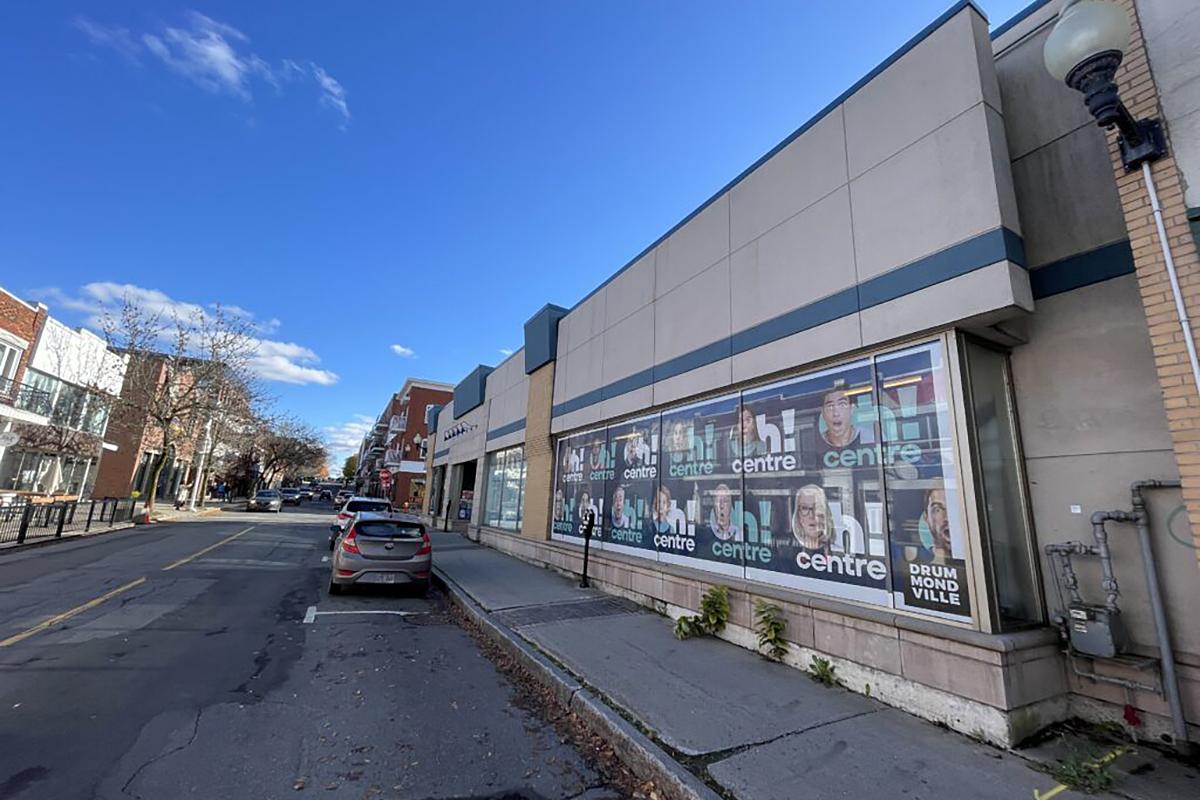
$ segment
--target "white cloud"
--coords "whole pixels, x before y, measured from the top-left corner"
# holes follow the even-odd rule
[[[339,475],[342,464],[347,457],[358,453],[363,438],[373,427],[375,418],[361,414],[356,414],[348,421],[323,428],[323,437],[330,454],[331,464],[331,474],[335,476]]]
[[[511,349],[507,348],[502,348],[498,350],[500,354],[506,357],[510,356],[515,352]]]
[[[416,358],[415,350],[400,344],[392,344],[390,348],[392,352],[401,357],[406,358]]]
[[[140,65],[142,56],[147,54],[206,91],[233,96],[247,103],[252,103],[256,84],[267,84],[279,93],[287,82],[311,80],[318,90],[318,104],[333,109],[341,118],[341,126],[344,130],[351,117],[344,86],[322,67],[310,61],[307,68],[291,58],[281,59],[275,64],[251,50],[249,37],[236,28],[195,11],[187,13],[185,27],[166,26],[156,31],[146,31],[136,35],[127,28],[101,24],[80,15],[73,23],[95,46],[114,50],[131,62]]]
[[[134,65],[141,65],[139,56],[141,48],[138,42],[127,28],[115,26],[110,27],[99,24],[83,16],[78,16],[73,21],[74,26],[86,35],[93,45],[112,49]]]
[[[92,282],[81,287],[77,295],[71,295],[54,286],[29,293],[53,306],[79,312],[84,315],[84,324],[97,331],[102,330],[104,313],[118,311],[126,299],[150,313],[187,320],[199,314],[209,318],[218,304],[211,303],[204,305],[176,300],[160,290],[112,282]],[[279,329],[280,321],[274,318],[260,323],[252,312],[236,305],[220,305],[222,312],[252,323],[256,334],[252,341],[255,349],[249,363],[253,372],[264,380],[293,384],[332,385],[338,381],[337,373],[319,368],[320,359],[314,351],[300,344],[264,338]]]
[[[321,67],[315,64],[310,64],[315,79],[322,92],[320,102],[324,105],[331,108],[340,114],[343,119],[343,129],[350,120],[350,113],[346,99],[346,95],[344,87]]]

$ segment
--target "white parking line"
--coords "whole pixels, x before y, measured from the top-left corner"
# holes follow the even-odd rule
[[[330,558],[329,556],[323,556],[322,559],[322,563],[326,563],[329,562]]]
[[[428,613],[423,611],[379,610],[351,610],[329,611],[317,611],[317,606],[310,606],[307,610],[305,616],[302,620],[303,624],[312,624],[315,620],[317,616],[328,615],[392,615],[406,617],[424,615]]]

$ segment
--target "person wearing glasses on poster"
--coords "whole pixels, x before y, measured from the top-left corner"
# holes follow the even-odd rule
[[[791,520],[791,531],[794,539],[801,550],[810,553],[821,553],[828,554],[834,534],[834,525],[824,489],[814,484],[807,484],[797,491],[795,498],[795,504]]]
[[[739,414],[740,425],[732,430],[729,437],[729,447],[732,458],[752,458],[768,454],[767,444],[761,437],[753,411],[749,408],[743,407]]]

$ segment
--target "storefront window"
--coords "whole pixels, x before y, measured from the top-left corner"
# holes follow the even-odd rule
[[[871,362],[864,360],[752,391],[743,395],[742,430],[744,457],[733,463],[745,480],[747,553],[746,574],[752,579],[884,605],[889,603],[890,589],[882,510],[883,474],[887,454],[880,445],[874,375]]]
[[[557,449],[555,491],[553,502],[552,536],[559,539],[578,542],[582,540],[585,514],[589,509],[595,512],[596,523],[592,536],[599,538],[602,534],[602,521],[606,505],[607,482],[615,472],[606,429],[575,434],[560,441]]]
[[[584,510],[593,509],[601,521],[594,546],[718,573],[968,623],[973,611],[967,515],[958,479],[947,349],[940,339],[602,428],[571,434],[557,441],[552,538],[580,543]],[[1006,618],[1021,618],[1036,603],[1029,567],[1026,528],[1009,522],[1025,520],[1013,426],[1003,370],[990,362],[978,382],[981,465],[977,469],[1003,509],[989,511],[1005,559],[996,576]]]
[[[611,450],[614,457],[613,478],[607,488],[608,512],[603,516],[603,548],[654,558],[657,551],[651,526],[659,475],[659,416],[655,415],[610,427],[607,432]]]
[[[520,530],[521,508],[525,470],[523,447],[518,446],[489,454],[483,524],[510,530]]]
[[[940,341],[877,357],[876,365],[888,518],[889,522],[895,607],[968,622],[971,618],[966,542],[960,489],[957,485],[944,348]]]
[[[1025,487],[1007,355],[972,340],[964,340],[970,414],[973,427],[975,474],[986,561],[994,599],[994,622],[1001,631],[1041,623],[1042,616],[1033,556],[1031,530],[1024,493]]]

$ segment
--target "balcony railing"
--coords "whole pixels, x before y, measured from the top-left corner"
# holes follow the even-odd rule
[[[0,402],[27,411],[47,417],[52,411],[52,399],[50,393],[15,381],[10,378],[0,378]]]

